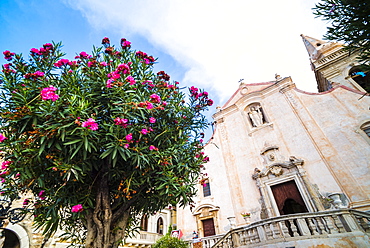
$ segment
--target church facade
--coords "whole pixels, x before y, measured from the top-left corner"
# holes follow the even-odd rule
[[[318,247],[323,243],[329,247],[366,247],[370,245],[368,236],[370,215],[366,211],[370,211],[370,99],[363,87],[368,79],[367,73],[361,71],[355,61],[355,55],[349,55],[340,44],[324,42],[307,36],[301,36],[309,54],[317,81],[319,93],[311,93],[298,90],[290,77],[282,78],[277,76],[274,81],[251,84],[242,83],[228,102],[213,115],[215,130],[213,136],[203,150],[211,159],[206,165],[198,187],[198,194],[193,206],[178,210],[178,226],[189,240],[195,232],[202,239],[203,247],[287,247]]]

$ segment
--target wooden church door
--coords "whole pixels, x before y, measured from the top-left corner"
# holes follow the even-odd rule
[[[271,189],[273,194],[280,214],[283,215],[308,212],[307,208],[305,204],[297,186],[294,180],[293,180],[279,184],[271,186]]]
[[[202,220],[203,226],[204,237],[211,236],[216,234],[215,231],[214,221],[213,218],[208,219]]]

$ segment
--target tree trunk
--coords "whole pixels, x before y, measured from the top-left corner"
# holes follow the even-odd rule
[[[101,176],[98,176],[96,191],[96,204],[94,210],[90,210],[86,217],[87,231],[85,248],[117,248],[124,237],[125,231],[130,215],[129,209],[128,209],[123,206],[119,209],[117,213],[112,213],[110,194],[109,195],[108,179],[106,173],[103,171]]]

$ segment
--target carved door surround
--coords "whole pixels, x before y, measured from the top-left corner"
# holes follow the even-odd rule
[[[215,234],[221,233],[219,232],[218,221],[218,215],[219,207],[209,204],[205,204],[198,206],[193,212],[193,216],[197,217],[196,218],[197,227],[197,231],[203,238],[205,231],[203,226],[205,221],[206,223],[207,221],[208,220],[213,219],[214,228]]]
[[[261,219],[268,218],[280,215],[279,207],[277,204],[273,193],[271,187],[291,181],[293,181],[297,187],[305,206],[309,212],[313,212],[317,211],[317,204],[314,199],[318,198],[315,191],[312,188],[306,177],[304,169],[302,168],[304,161],[293,156],[290,157],[288,161],[286,161],[279,151],[279,147],[264,144],[265,145],[260,154],[264,160],[264,165],[263,169],[256,168],[252,178],[255,179],[261,195]]]

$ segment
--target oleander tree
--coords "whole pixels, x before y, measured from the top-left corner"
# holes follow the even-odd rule
[[[179,82],[170,82],[170,76],[163,71],[153,73],[154,58],[143,52],[132,50],[130,42],[123,38],[117,47],[111,45],[108,38],[104,38],[101,47],[94,47],[92,53],[80,52],[73,61],[64,58],[65,54],[61,51],[61,43],[48,43],[39,48],[31,48],[28,61],[21,55],[6,50],[3,54],[9,63],[2,65],[1,82],[1,106],[0,147],[3,157],[0,174],[2,197],[13,199],[17,195],[25,192],[34,196],[24,200],[24,208],[33,215],[35,226],[43,229],[46,237],[50,237],[58,229],[64,230],[66,236],[72,243],[89,248],[117,248],[136,216],[155,213],[169,205],[185,205],[191,203],[196,192],[195,185],[208,158],[202,151],[203,131],[207,126],[207,121],[203,113],[213,102],[208,97],[208,93],[193,86],[187,90],[179,87]]]
[[[315,15],[330,23],[330,26],[327,27],[327,32],[323,37],[332,41],[339,41],[345,43],[347,48],[350,52],[359,51],[359,61],[369,68],[370,56],[370,22],[369,18],[370,14],[370,2],[367,0],[322,0],[317,3],[313,9]]]

